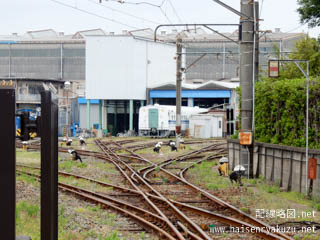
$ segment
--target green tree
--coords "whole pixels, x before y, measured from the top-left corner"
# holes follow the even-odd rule
[[[305,146],[306,95],[306,78],[302,78],[298,79],[283,79],[279,80],[271,79],[266,79],[255,84],[255,138],[257,141],[303,147]],[[320,148],[320,78],[311,78],[309,102],[309,143],[311,148]]]
[[[308,23],[309,28],[310,27],[313,27],[320,26],[320,1],[318,0],[298,0],[298,4],[300,7],[298,8],[298,12],[300,15],[300,19],[301,23]]]
[[[306,37],[295,43],[295,47],[292,53],[290,54],[289,55],[289,59],[292,59],[309,60],[310,67],[309,65],[310,72],[310,76],[320,76],[320,43],[316,39],[308,37]],[[287,63],[282,66],[282,67],[280,71],[281,79],[285,79],[300,78],[304,77],[304,76],[294,63]],[[305,64],[301,63],[301,64],[305,70]]]

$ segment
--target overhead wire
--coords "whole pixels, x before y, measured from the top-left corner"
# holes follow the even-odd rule
[[[159,9],[162,14],[171,25],[172,23],[172,22],[166,13],[162,8],[162,7],[167,0],[163,0],[159,5],[144,1],[140,2],[132,2],[121,0],[108,0],[110,1],[117,2],[121,4],[125,4],[138,5],[150,5],[148,6],[159,8]]]
[[[172,24],[172,22],[167,15],[164,10],[160,7],[161,8],[159,8],[161,12],[165,17],[170,24]]]
[[[129,16],[143,21],[149,22],[155,24],[162,24],[158,22],[157,22],[144,18],[140,17],[124,11],[120,10],[107,6],[103,4],[97,3],[96,1],[92,0],[87,0],[90,2],[95,3],[93,4],[99,5],[103,7],[111,10],[117,12],[121,13],[121,14]]]
[[[261,18],[262,11],[263,7],[264,0],[261,0],[260,9],[259,17]]]
[[[109,21],[116,23],[120,25],[121,25],[134,29],[140,29],[134,26],[129,25],[125,23],[123,23],[117,20],[105,17],[89,11],[73,6],[56,0],[49,0],[51,1],[64,6],[67,7],[74,9],[87,14],[103,19]]]
[[[182,19],[181,19],[176,10],[171,1],[172,0],[168,0],[168,1],[170,5],[173,10],[174,13],[180,22],[181,23],[183,23]]]
[[[288,31],[284,32],[285,33],[289,33],[298,29],[304,26],[306,23],[302,23],[304,24],[301,24],[298,26]]]
[[[139,5],[146,4],[144,5],[149,5],[155,7],[161,7],[166,0],[163,0],[161,4],[160,5],[152,4],[154,3],[144,2],[130,2],[122,0],[107,0],[105,1],[110,1],[117,2],[122,4],[126,4]]]
[[[302,27],[308,23],[309,22],[306,22],[302,23],[298,26],[290,30],[285,32],[285,33],[289,33]],[[320,13],[316,15],[315,18],[316,18],[320,17]]]

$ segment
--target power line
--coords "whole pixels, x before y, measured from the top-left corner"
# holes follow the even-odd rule
[[[180,23],[184,23],[183,22],[180,17],[177,13],[177,12],[171,1],[172,0],[168,0],[168,1],[171,6],[173,10],[173,11],[177,17],[180,22]]]
[[[51,1],[64,6],[67,7],[74,9],[87,14],[103,19],[109,21],[125,26],[131,28],[136,29],[140,29],[134,26],[129,25],[113,19],[105,17],[89,11],[76,7],[73,6],[59,1],[53,0],[49,0]]]
[[[172,22],[162,8],[161,7],[159,8],[161,12],[165,17],[170,24],[172,24]]]
[[[165,0],[163,0],[160,5],[158,5],[151,3],[143,1],[144,2],[130,2],[122,0],[107,0],[105,1],[110,1],[117,2],[121,4],[125,4],[138,5],[148,5],[154,7],[159,8],[161,13],[163,14],[169,23],[173,23],[172,22],[162,8],[163,4],[167,1]]]
[[[264,0],[261,0],[261,3],[259,17],[261,18],[262,11],[263,7]]]
[[[137,16],[134,15],[121,10],[116,9],[111,7],[106,6],[102,4],[100,4],[92,0],[88,0],[88,1],[93,3],[97,5],[99,5],[105,8],[109,9],[113,11],[118,12],[125,15],[135,18],[140,20],[149,22],[155,24],[160,24],[160,23],[150,20]]]
[[[159,8],[164,4],[165,0],[163,0],[161,4],[160,5],[152,4],[154,3],[144,2],[130,2],[122,0],[107,0],[105,1],[110,1],[117,2],[122,4],[126,4],[139,5],[149,5],[155,7],[159,7]]]
[[[298,29],[304,26],[306,23],[302,24],[300,24],[300,25],[290,30],[285,32],[285,33],[289,33]]]

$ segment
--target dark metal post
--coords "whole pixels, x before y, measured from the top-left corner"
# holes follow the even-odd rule
[[[41,93],[41,240],[58,240],[58,106],[54,97],[50,91],[45,91]]]
[[[0,201],[0,224],[1,228],[0,233],[1,239],[14,240],[16,237],[15,230],[15,226],[16,190],[16,171],[15,134],[15,90],[13,87],[4,87],[0,86],[0,107],[1,111],[0,134],[0,150],[1,154],[0,181],[1,196]]]

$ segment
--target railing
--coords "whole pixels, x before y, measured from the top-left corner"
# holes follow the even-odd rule
[[[36,94],[28,95],[20,94],[22,95],[17,94],[16,99],[17,102],[23,102],[40,103],[41,99],[40,94]]]
[[[279,186],[288,191],[292,190],[298,192],[305,193],[305,189],[306,173],[305,169],[306,165],[305,148],[286,146],[274,144],[255,142],[253,157],[253,170],[255,176],[263,176],[265,180],[279,184]],[[229,159],[230,168],[233,168],[240,163],[240,140],[228,139]],[[317,168],[317,179],[314,180],[313,194],[320,194],[320,179],[319,175],[320,171],[320,150],[310,149],[309,152],[309,157],[318,159]]]

